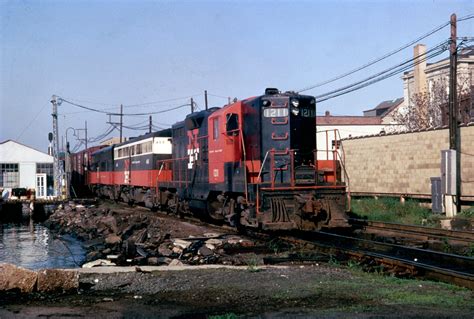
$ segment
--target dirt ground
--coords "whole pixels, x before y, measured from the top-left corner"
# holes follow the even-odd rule
[[[260,268],[251,266],[234,269],[203,269],[116,273],[80,273],[80,289],[76,292],[63,295],[30,294],[21,296],[13,293],[0,295],[0,318],[97,318],[265,318],[278,318],[282,317],[301,318],[313,317],[330,318],[474,318],[474,294],[470,290],[439,283],[400,279],[364,273],[359,270],[330,265],[313,264],[296,266]]]

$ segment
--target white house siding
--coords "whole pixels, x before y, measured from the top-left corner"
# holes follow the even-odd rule
[[[11,140],[8,140],[0,143],[0,164],[18,164],[19,180],[17,187],[21,188],[34,189],[36,185],[36,179],[37,163],[46,163],[53,164],[54,160],[52,156]],[[11,193],[11,188],[0,185],[0,187]]]
[[[36,163],[28,162],[20,162],[19,165],[19,169],[20,175],[19,173],[20,180],[19,178],[20,186],[18,187],[25,188],[35,188],[36,167]]]

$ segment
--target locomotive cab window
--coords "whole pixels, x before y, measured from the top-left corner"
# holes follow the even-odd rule
[[[218,139],[219,135],[219,118],[217,117],[213,119],[213,139],[216,140]]]
[[[238,134],[239,124],[238,119],[238,115],[234,113],[230,113],[226,115],[226,131],[227,135],[236,135]]]

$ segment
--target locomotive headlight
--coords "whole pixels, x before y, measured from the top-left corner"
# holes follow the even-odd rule
[[[294,98],[291,102],[294,107],[297,108],[299,107],[299,100],[295,99]]]
[[[270,101],[268,100],[262,100],[262,102],[263,106],[267,106],[265,107],[270,106]]]
[[[295,114],[293,115],[298,116],[300,111],[299,109],[294,108],[291,110],[292,114]]]
[[[315,99],[311,99],[310,104],[315,104],[316,100],[315,102]]]

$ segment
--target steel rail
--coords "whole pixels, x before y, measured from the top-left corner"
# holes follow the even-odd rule
[[[456,255],[410,247],[356,238],[324,232],[318,232],[313,235],[310,241],[316,246],[325,245],[346,253],[357,254],[360,258],[360,252],[364,256],[376,259],[384,263],[391,262],[401,265],[404,265],[415,270],[415,276],[422,276],[426,278],[439,280],[455,284],[472,289],[474,289],[474,258]]]
[[[365,230],[378,230],[390,233],[390,232],[401,233],[409,237],[423,238],[430,239],[444,240],[456,242],[460,242],[466,244],[474,244],[474,232],[463,231],[459,231],[423,226],[411,225],[395,223],[363,220],[359,219],[349,219],[349,224],[356,226],[361,226]]]

